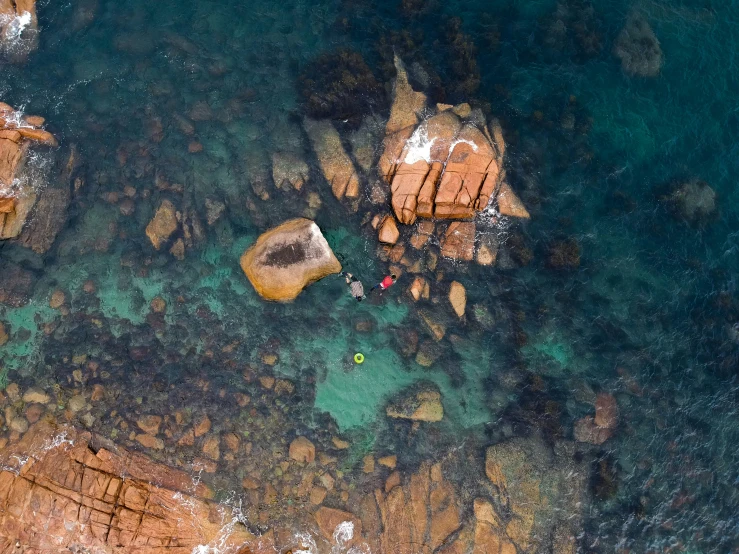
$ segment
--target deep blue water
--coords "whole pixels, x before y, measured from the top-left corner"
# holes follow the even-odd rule
[[[240,361],[254,359],[269,340],[280,345],[280,373],[317,381],[295,411],[296,425],[320,425],[327,412],[339,428],[364,436],[376,434],[375,448],[395,444],[380,406],[392,392],[423,377],[439,383],[449,414],[438,435],[417,441],[415,457],[452,442],[461,429],[487,442],[536,428],[570,437],[573,420],[590,412],[582,390],[613,391],[621,408],[622,427],[599,453],[610,469],[614,486],[597,488],[581,540],[582,552],[611,552],[618,545],[640,552],[682,544],[687,552],[724,553],[739,548],[739,435],[737,365],[739,346],[731,328],[739,319],[737,292],[739,121],[737,57],[739,50],[739,3],[733,0],[557,2],[426,2],[418,14],[405,12],[398,1],[272,1],[126,2],[82,0],[62,3],[40,2],[41,45],[24,66],[2,66],[0,99],[46,117],[63,144],[77,144],[84,161],[84,189],[70,209],[69,222],[50,252],[39,257],[15,245],[3,245],[0,258],[32,268],[38,278],[30,308],[0,310],[13,331],[33,329],[31,336],[16,334],[1,355],[12,377],[52,379],[59,359],[82,350],[121,358],[137,341],[149,347],[146,315],[151,297],[186,295],[188,302],[172,311],[156,340],[175,363],[151,359],[151,372],[119,374],[137,393],[147,389],[151,375],[174,383],[200,371],[216,382],[231,383],[219,368],[184,356],[240,337]],[[508,245],[512,269],[458,268],[471,300],[497,315],[492,330],[449,325],[464,341],[456,342],[429,371],[399,355],[398,330],[419,325],[413,304],[399,293],[385,304],[355,307],[338,282],[321,282],[289,306],[265,305],[256,297],[238,268],[238,256],[260,231],[302,211],[305,203],[271,189],[272,201],[258,201],[259,184],[269,179],[272,151],[294,151],[310,162],[315,190],[326,190],[299,125],[303,112],[300,78],[319,78],[327,68],[311,64],[320,54],[348,47],[361,53],[383,90],[392,77],[392,52],[401,55],[417,80],[426,75],[433,100],[474,103],[501,120],[507,142],[509,180],[532,212],[532,222],[511,229]],[[152,252],[142,231],[164,193],[154,185],[158,179],[183,185],[182,202],[202,212],[206,196],[227,204],[226,216],[182,262]],[[346,266],[377,279],[382,273],[371,232],[323,192],[323,207],[314,215]],[[656,77],[629,76],[612,52],[619,33],[632,12],[646,17],[661,45],[664,61]],[[82,324],[69,324],[48,340],[34,329],[57,316],[45,307],[51,290],[64,286],[76,311],[103,313],[111,333],[93,346]],[[703,225],[676,218],[666,199],[675,184],[697,177],[717,191],[718,214]],[[580,266],[562,271],[546,264],[552,243],[568,238],[579,243]],[[527,397],[525,383],[535,375],[544,379],[546,395],[560,405],[552,422]],[[128,218],[103,197],[128,185],[152,195],[136,199],[136,212]],[[181,133],[174,115],[187,116],[198,102],[207,102],[214,115],[196,123],[194,138]],[[348,371],[347,358],[358,349],[368,353],[367,372]],[[88,277],[97,281],[100,302],[90,306],[79,286]],[[363,108],[385,116],[388,103],[383,94]],[[357,332],[354,325],[365,317],[375,325],[370,335]],[[93,244],[107,232],[111,242],[103,252]],[[94,8],[94,18],[81,24],[79,10]],[[187,152],[192,139],[204,144],[201,155]],[[162,123],[163,140],[154,141],[157,117]],[[218,323],[201,321],[205,305]],[[521,264],[524,248],[533,258]]]

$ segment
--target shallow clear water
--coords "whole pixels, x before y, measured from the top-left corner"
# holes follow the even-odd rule
[[[218,389],[254,391],[256,382],[241,375],[263,372],[262,352],[280,354],[272,373],[298,381],[298,393],[278,408],[296,429],[333,429],[354,437],[352,458],[358,465],[366,452],[396,451],[406,465],[465,438],[488,443],[536,428],[570,437],[574,420],[593,411],[583,399],[595,389],[615,392],[622,413],[622,427],[599,453],[613,468],[615,487],[595,495],[581,540],[582,552],[610,552],[617,544],[639,552],[683,544],[687,552],[727,552],[739,547],[737,345],[729,329],[739,318],[737,295],[739,116],[736,99],[739,5],[735,0],[624,1],[570,2],[565,34],[553,34],[551,23],[561,16],[554,1],[476,1],[437,3],[420,16],[406,17],[397,2],[317,1],[98,2],[93,18],[85,25],[78,10],[96,5],[95,0],[40,4],[41,45],[26,65],[1,67],[0,99],[45,117],[62,144],[79,146],[84,184],[70,209],[68,222],[51,250],[41,257],[12,243],[1,245],[0,263],[20,263],[37,277],[28,306],[0,309],[12,337],[0,353],[9,381],[64,382],[79,354],[98,360],[121,390],[120,407],[160,403],[171,408],[218,408]],[[239,256],[261,231],[305,210],[307,192],[318,192],[324,204],[314,215],[344,266],[370,282],[383,276],[373,232],[332,198],[300,128],[299,76],[320,53],[348,46],[360,51],[378,79],[386,84],[389,45],[402,29],[409,32],[414,44],[395,39],[396,52],[439,73],[438,100],[483,102],[504,123],[510,180],[532,212],[532,222],[511,230],[511,241],[523,241],[533,254],[531,263],[506,270],[439,266],[466,285],[470,305],[485,306],[495,323],[486,327],[447,320],[449,340],[439,360],[427,370],[402,354],[403,330],[421,327],[416,307],[399,285],[380,298],[357,306],[337,277],[312,285],[291,305],[266,304],[257,297],[238,266]],[[168,196],[203,215],[206,196],[226,202],[226,214],[181,261],[152,249],[143,231],[160,200]],[[383,413],[390,396],[420,380],[434,381],[442,392],[447,417],[435,430],[418,434],[410,451]],[[626,76],[611,50],[631,9],[645,14],[661,44],[665,60],[658,78]],[[660,198],[673,180],[703,178],[718,193],[719,217],[700,228],[674,217]],[[311,179],[299,196],[279,191],[269,182],[273,151],[294,152],[311,163]],[[480,86],[465,89],[444,29],[455,15],[475,48]],[[578,269],[562,271],[547,267],[547,248],[557,238],[575,238],[583,252]],[[558,406],[555,415],[543,414],[527,391],[533,378],[543,378],[544,395]],[[129,185],[138,190],[133,215],[124,215],[108,195]],[[187,136],[175,116],[190,116],[200,101],[213,111]],[[64,289],[72,315],[62,318],[47,302],[55,289]],[[150,316],[149,304],[156,295],[167,300],[167,313],[161,320]],[[590,51],[577,32],[578,24],[598,38]],[[227,414],[248,429],[254,416],[245,412]],[[268,426],[251,432],[266,440],[281,428]],[[357,350],[368,358],[360,368],[350,362]],[[193,139],[203,144],[203,153],[187,152]],[[96,283],[94,295],[82,291],[88,278]],[[165,190],[161,183],[182,184],[181,192]],[[270,200],[258,198],[266,185]]]

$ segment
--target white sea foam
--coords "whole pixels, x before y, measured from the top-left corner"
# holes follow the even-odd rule
[[[403,161],[408,164],[412,164],[418,161],[425,161],[431,164],[431,149],[434,143],[437,139],[429,139],[427,125],[424,121],[413,133],[406,143],[408,149],[405,157]]]
[[[31,24],[32,18],[31,13],[26,11],[19,15],[8,18],[3,22],[6,26],[5,39],[11,43],[19,40],[24,30]]]

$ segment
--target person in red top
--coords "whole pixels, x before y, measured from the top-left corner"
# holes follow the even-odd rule
[[[378,288],[381,290],[384,290],[391,286],[396,282],[397,278],[395,274],[390,274],[392,275],[387,276],[378,284],[372,287],[369,292],[371,292]]]

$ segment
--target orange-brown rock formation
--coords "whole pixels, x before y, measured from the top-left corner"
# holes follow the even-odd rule
[[[92,449],[93,435],[69,427],[55,428],[46,423],[38,423],[17,443],[3,450],[0,459],[0,553],[15,552],[16,545],[22,545],[22,552],[57,553],[88,551],[111,553],[190,554],[195,548],[219,545],[219,552],[250,553],[244,545],[255,538],[241,525],[234,522],[234,515],[230,509],[209,500],[213,493],[202,484],[196,484],[184,473],[153,462],[144,456],[127,452],[112,446]]]
[[[424,106],[425,97],[411,90],[404,68],[396,59],[397,76],[395,87],[395,97],[387,127],[383,153],[379,163],[379,171],[391,188],[393,209],[399,223],[412,224],[417,218],[468,219],[487,207],[504,185],[507,189],[500,214],[528,219],[529,214],[504,180],[503,162],[505,150],[502,132],[497,122],[493,123],[492,133],[474,117],[468,105],[463,109],[448,109],[444,106],[437,107],[436,112],[419,123],[418,115]]]
[[[7,239],[16,237],[20,234],[28,215],[36,202],[37,194],[33,183],[21,178],[28,149],[35,144],[57,146],[56,140],[49,132],[39,128],[45,121],[37,116],[24,116],[5,103],[0,103],[0,239]],[[2,12],[2,0],[0,0],[0,15]]]

